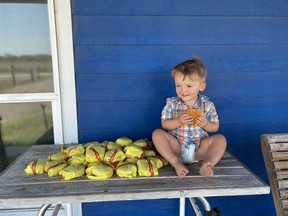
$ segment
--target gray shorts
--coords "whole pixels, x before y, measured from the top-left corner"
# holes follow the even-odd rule
[[[198,162],[195,158],[196,154],[196,150],[198,147],[199,146],[198,143],[191,143],[189,144],[183,144],[182,147],[180,156],[180,160],[182,163],[189,164],[193,163]]]

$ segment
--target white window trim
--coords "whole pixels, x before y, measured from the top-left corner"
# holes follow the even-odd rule
[[[56,127],[62,127],[62,135],[63,143],[78,143],[77,111],[76,104],[75,74],[74,67],[73,37],[71,15],[72,17],[70,0],[48,0],[48,4],[50,27],[50,32],[53,46],[52,48],[53,56],[57,56],[57,63],[58,68],[56,68],[58,77],[55,77],[54,84],[58,84],[60,96],[59,96],[61,103],[54,106],[59,108],[59,112],[62,117],[58,116],[56,111],[55,119],[61,117],[61,124]],[[82,203],[70,203],[66,204],[67,212],[67,216],[82,216]],[[56,143],[55,133],[57,134],[56,128],[54,128],[54,138]],[[57,83],[58,79],[60,83]]]
[[[55,104],[55,106],[59,107],[59,114],[57,111],[55,118],[58,119],[62,117],[61,125],[57,125],[54,129],[54,136],[57,135],[57,131],[62,129],[63,133],[62,136],[62,140],[60,136],[58,140],[63,142],[61,143],[78,143],[77,113],[76,104],[75,76],[74,65],[73,38],[72,24],[71,17],[71,7],[70,0],[48,0],[48,5],[51,40],[54,47],[52,45],[52,56],[59,58],[52,61],[56,63],[54,70],[58,70],[57,76],[54,77],[55,92],[59,92],[59,97],[62,104]],[[55,143],[58,143],[56,137],[55,138]],[[65,98],[65,100],[61,100],[61,98]],[[57,113],[60,115],[62,116],[58,116]]]

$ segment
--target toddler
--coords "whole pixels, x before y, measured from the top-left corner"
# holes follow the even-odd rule
[[[167,98],[166,104],[162,111],[161,122],[163,129],[157,129],[153,132],[152,137],[155,146],[157,150],[174,168],[179,178],[185,177],[189,172],[185,164],[202,161],[202,164],[199,173],[202,176],[210,176],[214,175],[213,168],[222,157],[226,148],[226,140],[224,136],[220,134],[208,135],[209,132],[216,132],[219,128],[219,121],[215,106],[209,99],[209,98],[199,93],[204,91],[206,87],[206,80],[207,72],[205,66],[197,56],[189,60],[187,60],[175,66],[172,72],[172,76],[175,82],[176,93],[176,97]],[[201,109],[205,115],[197,117],[196,124],[193,125],[193,120],[190,114],[184,113],[189,107]]]

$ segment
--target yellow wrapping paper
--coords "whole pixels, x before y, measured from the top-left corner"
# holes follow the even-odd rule
[[[66,154],[68,158],[73,156],[76,155],[80,155],[85,153],[85,149],[83,145],[81,144],[77,144],[79,145],[70,146],[63,151],[66,153]]]
[[[113,149],[115,150],[110,150],[105,153],[104,160],[105,161],[111,164],[119,163],[120,162],[125,160],[126,156],[122,150],[118,149]]]
[[[52,154],[48,156],[48,160],[66,160],[67,158],[67,154],[64,152],[59,152]]]
[[[144,138],[145,142],[147,143],[146,147],[143,147],[143,149],[148,150],[155,150],[155,148],[153,142],[151,141],[146,138]]]
[[[156,156],[156,152],[153,150],[144,150],[144,156],[145,158],[149,157]]]
[[[167,165],[168,163],[169,162],[160,156],[158,155],[150,157],[146,158],[152,161],[156,164],[158,169],[159,169]]]
[[[67,162],[62,160],[58,161],[47,161],[45,168],[45,172],[47,173],[49,177],[56,176],[58,175],[60,171],[66,167],[67,167]]]
[[[70,165],[68,166],[59,172],[60,179],[63,180],[69,180],[79,177],[84,176],[85,172],[85,166],[83,165]]]
[[[138,175],[144,177],[155,176],[159,175],[159,172],[156,163],[148,159],[142,159],[137,161],[138,173]]]
[[[119,177],[124,178],[132,178],[137,176],[137,165],[135,164],[130,163],[126,162],[123,162],[119,164],[116,168],[116,173]]]
[[[96,162],[98,161],[102,161],[104,159],[105,151],[105,147],[104,147],[100,145],[96,145],[94,146],[90,146],[90,147],[86,149],[86,161],[90,163]]]
[[[86,149],[92,146],[101,145],[103,145],[101,143],[97,141],[92,141],[94,142],[89,142],[84,145],[84,149],[85,147]]]
[[[114,168],[112,165],[101,161],[102,162],[98,162],[92,165],[86,169],[87,177],[88,178],[92,180],[103,180],[108,179],[112,177],[114,173]]]
[[[115,142],[122,147],[124,147],[128,145],[132,144],[132,140],[126,137],[121,137],[119,138],[118,138]]]
[[[108,142],[106,145],[107,150],[109,151],[110,150],[117,149],[121,149],[121,146],[114,142]]]
[[[130,146],[126,146],[124,149],[125,155],[126,153],[127,158],[143,158],[144,156],[144,152],[142,148],[138,146],[134,145],[128,145]]]
[[[147,147],[148,144],[146,140],[144,139],[140,139],[135,141],[134,140],[133,145],[135,145],[143,148]]]
[[[86,169],[85,172],[88,176],[88,174],[91,175],[91,170],[95,168],[92,166],[96,164],[96,163],[100,163],[98,162],[93,162],[95,163],[90,163]]]
[[[137,160],[138,162],[139,158],[126,158],[125,162],[132,163],[133,164],[137,164]]]
[[[86,158],[84,154],[80,154],[82,155],[75,155],[68,159],[68,164],[71,165],[84,165],[86,160]]]
[[[48,159],[36,159],[38,160],[31,161],[27,166],[25,170],[26,173],[29,174],[41,174],[45,172],[45,167],[47,160]]]

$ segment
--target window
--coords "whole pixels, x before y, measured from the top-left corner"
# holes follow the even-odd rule
[[[2,149],[1,153],[1,169],[3,169],[31,145],[36,144],[49,143],[54,144],[54,139],[53,132],[51,133],[53,127],[51,101],[43,98],[49,97],[49,93],[55,92],[54,90],[52,60],[49,31],[48,12],[47,4],[29,3],[0,3],[0,28],[2,29],[0,33],[0,94],[3,96],[0,104],[1,132],[0,143]],[[44,99],[39,102],[35,102],[35,95],[32,93],[41,93],[37,96]],[[29,99],[25,99],[28,93],[31,93]]]
[[[1,162],[0,171],[30,146],[36,144],[51,144],[74,143],[78,141],[76,112],[75,91],[72,37],[70,4],[70,0],[59,1],[51,0],[45,1],[41,0],[29,1],[0,1],[0,116],[0,148]],[[61,97],[65,97],[65,101],[61,102]],[[57,8],[57,14],[54,13]],[[59,75],[61,71],[61,80]]]
[[[0,0],[0,115],[2,119],[0,117],[0,172],[8,162],[3,160],[3,155],[8,156],[12,160],[19,154],[25,151],[30,145],[40,143],[62,144],[77,143],[78,139],[76,109],[75,84],[71,16],[71,9],[70,0],[16,0],[4,1]],[[35,215],[40,206],[7,208],[0,206],[0,216],[5,215],[18,215],[19,213],[27,215]],[[64,205],[68,215],[82,215],[81,204],[69,204]],[[12,45],[19,35],[22,42],[18,45]],[[12,6],[16,7],[8,10],[19,10],[10,14],[6,14],[7,10]],[[14,19],[14,24],[7,24],[10,19]],[[37,25],[37,21],[42,21],[41,26]],[[33,133],[29,139],[26,137]],[[24,12],[24,17],[19,15]],[[31,6],[33,9],[32,13],[30,10]],[[30,38],[35,38],[32,42]],[[65,97],[65,101],[60,99]],[[20,32],[21,29],[26,33]],[[35,14],[39,15],[35,18]],[[19,49],[23,47],[24,50]]]

